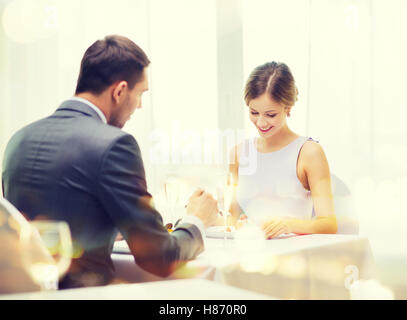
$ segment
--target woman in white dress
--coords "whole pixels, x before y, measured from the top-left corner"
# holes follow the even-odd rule
[[[286,121],[297,99],[298,92],[294,79],[288,66],[283,63],[270,62],[257,67],[251,74],[246,84],[245,91],[245,100],[248,107],[250,120],[258,130],[259,136],[253,139],[248,139],[235,147],[231,152],[231,160],[230,169],[237,184],[236,195],[230,209],[232,221],[238,226],[243,218],[247,217],[261,226],[267,238],[272,238],[285,233],[310,234],[317,233],[336,233],[337,229],[331,186],[329,166],[323,149],[319,143],[308,137],[300,136],[289,128]]]

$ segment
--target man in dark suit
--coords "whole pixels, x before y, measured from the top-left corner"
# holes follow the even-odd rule
[[[130,40],[120,36],[108,36],[88,48],[82,60],[75,96],[61,104],[54,114],[27,126],[16,133],[8,143],[3,163],[2,184],[4,196],[29,219],[50,219],[67,221],[70,227],[74,244],[74,258],[69,271],[60,284],[61,288],[108,284],[114,276],[114,269],[110,256],[115,238],[119,231],[128,243],[137,264],[147,271],[162,276],[170,275],[180,264],[197,256],[203,249],[204,228],[215,221],[217,209],[216,202],[210,194],[199,189],[191,196],[187,208],[187,216],[170,235],[164,226],[161,215],[153,208],[151,196],[147,190],[143,162],[138,145],[133,136],[120,130],[136,108],[141,108],[141,96],[148,88],[147,68],[150,62],[142,49]]]

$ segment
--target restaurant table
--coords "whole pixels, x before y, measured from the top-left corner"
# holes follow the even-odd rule
[[[289,235],[270,240],[258,239],[218,239],[206,238],[206,250],[194,260],[189,262],[166,279],[202,278],[282,299],[350,299],[350,286],[357,280],[367,280],[375,277],[375,263],[368,238],[352,235],[342,235],[314,234],[312,235]],[[129,252],[125,241],[116,242],[112,256],[116,271],[117,278],[125,282],[160,281],[164,279],[144,271],[135,264],[133,256]]]
[[[25,293],[0,295],[0,300],[271,300],[272,297],[225,285],[211,281],[202,279],[183,279],[179,280],[165,281],[131,284],[123,284],[111,285],[100,287],[93,287],[74,289],[55,291],[49,291]]]

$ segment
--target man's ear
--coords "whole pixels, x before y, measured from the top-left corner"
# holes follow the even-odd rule
[[[123,100],[124,99],[127,92],[128,87],[128,83],[125,81],[120,81],[113,85],[112,97],[113,101],[117,104],[120,104]]]

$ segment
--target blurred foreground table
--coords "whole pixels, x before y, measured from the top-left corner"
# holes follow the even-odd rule
[[[375,278],[375,264],[369,242],[367,238],[352,235],[334,235],[316,234],[314,235],[290,236],[269,240],[227,239],[206,239],[206,250],[193,261],[188,262],[185,266],[166,279],[202,278],[282,299],[349,299],[350,295],[349,291],[351,284],[358,280]],[[135,265],[133,256],[129,254],[125,241],[116,243],[112,258],[116,268],[116,276],[119,281],[130,282],[160,281],[164,279],[153,275]]]
[[[271,297],[236,288],[211,281],[202,279],[186,279],[182,280],[178,280],[131,284],[124,284],[112,285],[101,287],[94,287],[54,291],[38,292],[18,294],[0,295],[0,300],[268,300],[272,299]]]

